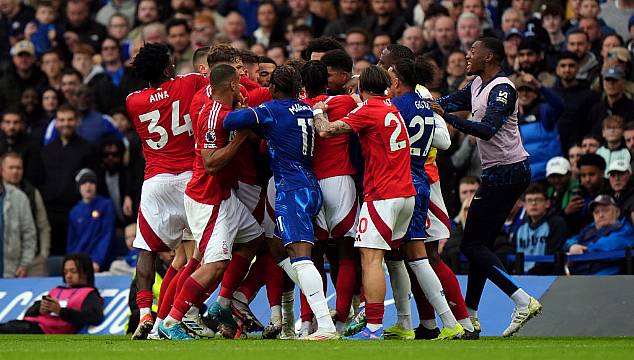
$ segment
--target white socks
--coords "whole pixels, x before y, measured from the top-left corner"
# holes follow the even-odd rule
[[[465,330],[466,331],[472,332],[474,331],[474,327],[469,317],[466,317],[468,318],[458,320],[458,324],[459,322]]]
[[[140,319],[142,319],[145,315],[150,314],[151,314],[151,309],[149,307],[139,308],[140,314]]]
[[[411,305],[409,296],[411,292],[411,286],[410,279],[403,261],[399,261],[385,260],[390,278],[390,282],[393,294],[395,305],[397,312],[397,323],[402,327],[408,330],[412,330],[411,319]]]
[[[425,329],[432,330],[437,328],[438,327],[435,319],[426,320],[422,320],[421,318],[420,322],[423,326]]]
[[[530,301],[530,297],[523,289],[519,288],[518,290],[511,295],[511,299],[515,302],[517,308],[524,310],[524,309],[528,308],[529,303]]]
[[[192,317],[194,318],[198,316],[199,314],[199,308],[195,306],[191,306],[190,308],[185,315],[187,317]]]
[[[171,327],[179,323],[179,321],[168,315],[164,320],[163,323],[163,325],[167,328]]]
[[[284,270],[289,277],[295,284],[299,284],[299,281],[297,273],[295,269],[291,263],[289,257],[286,257],[286,258],[279,262],[278,261],[278,266]]]
[[[296,271],[300,287],[307,300],[310,307],[314,314],[318,324],[318,329],[326,331],[330,331],[334,332],[336,330],[329,311],[323,289],[322,277],[311,260],[306,259],[294,262],[291,267]]]
[[[451,311],[449,306],[446,300],[442,286],[437,276],[431,266],[428,259],[421,259],[417,260],[407,262],[416,276],[418,282],[429,302],[441,318],[445,327],[452,329],[458,323]]]
[[[477,310],[474,310],[468,307],[467,306],[467,311],[469,315],[470,318],[474,318],[477,319],[478,317],[478,315]]]
[[[231,304],[231,300],[223,297],[222,296],[218,296],[217,301],[219,305],[223,308],[229,308]]]
[[[241,302],[245,304],[249,304],[250,302],[242,292],[236,291],[233,294],[233,298],[236,300]]]
[[[285,323],[289,322],[293,324],[295,320],[294,313],[294,290],[289,291],[282,293],[282,302],[281,300],[283,322]]]
[[[282,307],[279,305],[275,305],[271,307],[271,310],[270,323],[279,326],[281,326],[282,322]]]
[[[368,323],[366,326],[370,331],[374,332],[378,330],[384,326],[381,324],[372,324]]]

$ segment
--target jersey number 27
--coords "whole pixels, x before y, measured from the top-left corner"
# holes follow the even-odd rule
[[[160,111],[157,109],[139,116],[140,122],[145,122],[149,121],[148,128],[148,132],[151,134],[158,134],[160,137],[158,141],[147,139],[146,142],[152,149],[157,150],[164,148],[168,141],[169,137],[166,129],[163,126],[157,125],[161,117]],[[180,100],[177,100],[172,103],[171,120],[171,129],[174,136],[187,132],[189,136],[193,135],[192,125],[190,115],[186,114],[183,116],[184,124],[181,124],[180,119]]]

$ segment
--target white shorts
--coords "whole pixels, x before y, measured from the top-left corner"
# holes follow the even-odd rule
[[[316,218],[315,236],[316,240],[326,240],[330,238],[355,237],[359,209],[358,208],[358,199],[353,178],[348,175],[343,176],[336,176],[320,180],[319,183],[323,196],[323,204]]]
[[[274,236],[276,224],[275,223],[275,205],[276,191],[274,179],[275,178],[271,177],[268,182],[265,203],[265,211],[264,218],[262,224],[265,234],[266,238],[273,238]]]
[[[387,251],[394,250],[399,248],[399,241],[406,235],[413,212],[415,204],[415,196],[410,197],[378,200],[363,203],[359,218],[355,247],[365,248],[382,249]]]
[[[440,181],[437,181],[430,185],[430,200],[428,214],[428,218],[426,224],[426,228],[427,238],[424,242],[432,242],[450,238],[450,221],[442,195]]]
[[[185,172],[177,175],[169,174],[159,174],[145,181],[142,186],[141,197],[138,215],[136,236],[132,247],[154,252],[168,251],[176,248],[182,239],[191,239],[183,201],[184,192],[193,172]]]
[[[262,225],[265,217],[265,195],[262,190],[264,189],[258,185],[253,185],[241,182],[238,182],[238,189],[236,190],[236,194],[238,198],[246,207],[251,213],[254,217],[258,223]]]
[[[232,191],[231,197],[222,201],[220,205],[210,205],[197,202],[186,195],[184,197],[184,203],[188,221],[193,235],[204,264],[231,259],[233,243],[246,243],[262,235],[262,229],[245,206]]]

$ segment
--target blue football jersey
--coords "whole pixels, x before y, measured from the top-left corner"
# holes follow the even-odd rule
[[[425,164],[431,145],[435,129],[434,120],[434,113],[427,102],[414,92],[409,92],[401,96],[397,97],[391,99],[392,103],[397,107],[406,125],[410,141],[410,147],[412,175],[426,180],[425,169]]]
[[[255,113],[265,139],[271,162],[271,168],[274,175],[277,191],[288,191],[310,186],[318,186],[317,180],[313,171],[313,157],[315,133],[313,123],[313,115],[311,107],[301,101],[292,99],[270,101],[252,109]]]

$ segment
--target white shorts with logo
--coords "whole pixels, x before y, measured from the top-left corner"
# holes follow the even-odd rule
[[[347,174],[343,176],[336,176],[320,180],[319,183],[323,197],[323,204],[316,218],[315,237],[318,240],[326,240],[330,238],[355,237],[358,217],[358,199],[353,178]]]
[[[232,255],[232,249],[234,244],[246,243],[262,235],[262,229],[245,205],[239,200],[233,190],[231,196],[217,205],[212,205],[200,203],[185,195],[184,202],[190,228],[196,242],[204,264],[231,259]]]
[[[428,218],[426,224],[426,228],[427,238],[424,242],[432,242],[444,239],[448,239],[450,235],[450,221],[442,195],[440,181],[437,181],[430,185],[430,200],[428,214]]]
[[[264,230],[266,238],[273,238],[274,236],[276,224],[275,223],[275,205],[276,191],[274,179],[272,176],[268,181],[265,205],[265,212],[263,221],[262,226]]]
[[[192,175],[191,171],[178,174],[159,174],[143,182],[138,216],[136,236],[132,247],[154,252],[168,251],[176,248],[180,240],[192,240],[187,220],[183,201],[184,191]]]
[[[413,212],[415,204],[415,196],[409,197],[397,198],[364,202],[361,209],[359,219],[355,247],[365,248],[382,249],[387,251],[398,249],[400,244],[400,240],[406,235]]]

